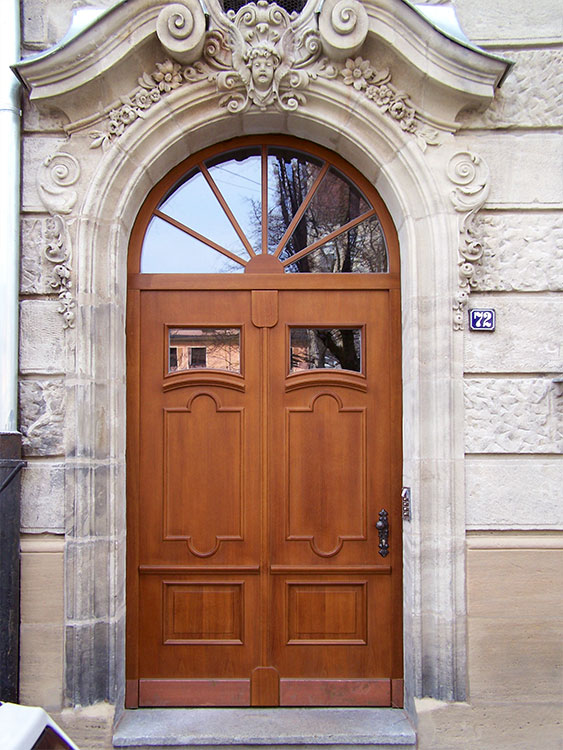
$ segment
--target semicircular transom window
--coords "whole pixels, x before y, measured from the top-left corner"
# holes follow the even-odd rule
[[[258,145],[233,149],[200,161],[169,189],[152,213],[145,233],[141,256],[141,273],[235,273],[239,272],[338,273],[386,273],[388,269],[388,254],[383,230],[374,205],[353,180],[334,165],[329,158],[275,145]]]

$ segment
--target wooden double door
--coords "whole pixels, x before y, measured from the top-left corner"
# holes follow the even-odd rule
[[[255,289],[259,277],[245,276],[211,288],[163,288],[149,282],[130,292],[128,494],[128,621],[127,702],[128,706],[400,705],[402,689],[401,558],[401,438],[399,320],[399,290],[389,287],[389,277],[347,277],[346,287],[337,279],[283,277]]]

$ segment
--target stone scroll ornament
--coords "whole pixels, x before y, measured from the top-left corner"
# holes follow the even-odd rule
[[[471,291],[476,285],[476,266],[481,264],[484,251],[483,244],[478,236],[475,218],[478,211],[482,208],[489,194],[489,170],[483,159],[476,154],[469,151],[462,151],[454,155],[448,163],[447,176],[456,187],[449,195],[456,212],[460,213],[459,224],[460,242],[459,246],[458,279],[459,288],[453,304],[454,316],[454,330],[462,330],[464,326],[464,315]]]
[[[77,199],[77,193],[74,187],[80,177],[80,168],[78,162],[72,155],[60,152],[44,160],[38,172],[37,179],[38,192],[50,215],[45,221],[43,232],[44,244],[44,256],[53,266],[52,277],[49,284],[58,295],[59,303],[58,311],[62,315],[65,329],[74,327],[75,315],[75,302],[72,290],[71,265],[72,256],[70,235],[64,215],[71,213]]]
[[[106,148],[160,99],[179,87],[204,81],[214,84],[221,97],[218,103],[232,114],[245,112],[251,109],[293,111],[306,102],[305,90],[318,78],[331,79],[352,87],[370,103],[393,120],[405,131],[413,134],[422,148],[438,144],[438,132],[424,123],[408,95],[393,87],[389,70],[378,70],[368,61],[357,55],[368,34],[368,15],[359,0],[325,0],[320,15],[315,13],[316,4],[309,2],[300,14],[288,12],[276,4],[261,0],[249,3],[236,12],[230,10],[225,13],[217,0],[207,0],[211,29],[204,33],[205,17],[198,0],[182,0],[163,7],[157,21],[157,36],[170,58],[157,64],[154,71],[142,74],[135,89],[101,114],[100,118],[109,120],[107,127],[90,131],[91,148]]]

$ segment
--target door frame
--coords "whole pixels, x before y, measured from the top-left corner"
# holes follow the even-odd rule
[[[217,142],[218,136],[233,137],[243,132],[266,133],[276,132],[308,137],[337,152],[372,182],[387,206],[399,233],[401,273],[403,392],[403,483],[412,489],[413,503],[411,521],[405,524],[403,539],[403,610],[406,707],[414,715],[414,697],[426,695],[445,700],[462,700],[466,697],[465,510],[463,451],[463,339],[452,327],[452,301],[458,292],[457,254],[460,215],[451,200],[452,180],[446,168],[456,154],[471,163],[471,155],[458,151],[454,142],[425,155],[408,135],[386,118],[358,108],[350,112],[346,98],[311,95],[307,107],[291,114],[249,112],[235,116],[217,109],[212,86],[204,97],[198,87],[185,87],[167,99],[167,107],[154,109],[149,120],[126,130],[113,148],[101,156],[90,151],[93,164],[73,232],[77,250],[76,296],[80,311],[75,326],[77,374],[69,384],[71,398],[82,404],[69,431],[78,454],[67,466],[69,486],[78,488],[72,498],[77,514],[89,514],[92,501],[89,492],[83,492],[84,477],[108,498],[110,540],[107,560],[108,614],[104,621],[96,619],[98,581],[85,582],[80,565],[66,566],[69,602],[81,591],[88,598],[82,609],[88,618],[76,620],[73,609],[67,610],[66,642],[68,702],[87,704],[101,695],[99,678],[72,665],[82,664],[84,645],[104,641],[106,686],[102,695],[122,706],[125,692],[124,650],[126,613],[124,593],[126,536],[125,429],[127,416],[125,382],[125,332],[127,247],[135,217],[153,185],[187,155]],[[107,456],[103,476],[89,457]],[[102,428],[100,412],[108,416]]]
[[[127,409],[128,417],[127,440],[127,525],[128,531],[127,566],[130,571],[137,568],[138,560],[138,514],[134,511],[139,493],[140,412],[142,407],[140,395],[141,357],[140,353],[141,297],[142,291],[275,290],[298,290],[304,292],[315,290],[389,290],[391,310],[400,310],[400,266],[398,237],[391,217],[383,201],[362,174],[335,153],[303,140],[282,135],[237,138],[217,144],[192,155],[176,166],[153,187],[140,210],[130,237],[128,260],[128,287],[126,333],[127,349]],[[388,253],[389,271],[381,274],[241,274],[139,274],[140,259],[144,235],[153,212],[162,198],[197,163],[230,150],[258,145],[271,145],[304,152],[328,160],[365,192],[374,206],[383,229]],[[140,596],[138,576],[129,574],[127,578],[127,591],[126,670],[129,676],[133,670],[137,677],[126,679],[125,705],[130,708],[139,706],[139,677],[137,673],[139,624],[138,605]],[[391,315],[389,335],[390,347],[390,366],[393,372],[392,383],[401,381],[395,365],[401,362],[401,340],[400,315]],[[403,707],[404,679],[395,675],[390,681],[391,705]],[[400,624],[403,620],[400,599],[393,595],[393,616]],[[400,502],[398,487],[395,498],[387,500],[397,508]],[[397,661],[397,644],[393,638],[394,661]],[[392,406],[401,413],[401,400]],[[399,467],[393,467],[392,474],[396,476]],[[395,516],[395,536],[398,515]],[[400,583],[396,593],[400,596]]]

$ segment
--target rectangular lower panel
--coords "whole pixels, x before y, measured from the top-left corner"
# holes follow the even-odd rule
[[[280,706],[389,706],[391,702],[391,680],[385,679],[299,679],[281,678],[280,683]]]
[[[195,679],[191,680],[177,679],[140,679],[139,684],[139,707],[146,707],[225,706],[250,706],[250,679]]]

